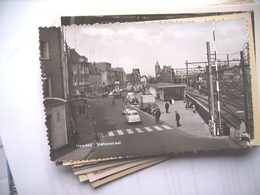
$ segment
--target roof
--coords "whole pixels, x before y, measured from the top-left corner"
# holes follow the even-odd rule
[[[132,109],[131,109],[126,112],[130,113],[138,113],[136,110]]]
[[[92,75],[100,75],[102,71],[101,69],[95,66],[95,63],[89,66],[89,74]]]
[[[162,72],[166,70],[171,71],[169,72],[174,72],[174,69],[170,67],[166,66],[162,66],[164,67],[159,71]]]
[[[188,85],[184,84],[180,84],[166,83],[153,83],[155,84],[151,84],[149,85],[155,88],[172,88],[185,87]]]
[[[160,66],[158,62],[158,61],[157,59],[155,66]]]

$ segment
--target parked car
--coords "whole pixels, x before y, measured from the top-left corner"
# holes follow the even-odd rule
[[[132,109],[133,110],[128,110],[128,111],[125,115],[126,122],[130,124],[131,123],[140,123],[141,121],[141,119],[137,111]]]
[[[102,97],[108,97],[108,92],[103,92],[102,95]]]
[[[131,106],[127,105],[124,105],[122,110],[122,114],[125,115],[126,115],[128,111],[132,109]]]
[[[137,98],[135,96],[133,99],[132,97],[131,104],[135,105],[139,104],[139,102]]]

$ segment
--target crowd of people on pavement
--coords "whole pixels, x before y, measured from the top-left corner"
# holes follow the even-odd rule
[[[185,106],[186,110],[190,108],[195,115],[196,113],[196,109],[195,104],[194,104],[190,101],[189,100],[185,100],[186,104]],[[170,99],[169,101],[166,101],[164,106],[165,108],[165,112],[166,114],[170,113],[169,111],[170,105],[173,105],[174,103],[174,99]],[[162,113],[160,109],[161,108],[157,108],[157,109],[154,115],[155,117],[155,121],[156,123],[160,123],[160,117]],[[176,126],[179,127],[182,125],[180,123],[181,117],[178,111],[174,111],[175,115]]]

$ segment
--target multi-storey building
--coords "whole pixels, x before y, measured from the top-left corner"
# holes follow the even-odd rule
[[[42,73],[44,102],[46,110],[46,125],[48,129],[48,133],[50,144],[51,150],[55,150],[68,144],[69,140],[68,141],[69,111],[66,102],[68,100],[70,92],[69,87],[68,69],[66,48],[64,42],[63,36],[60,28],[53,27],[51,28],[40,28],[40,57]]]
[[[165,83],[175,83],[174,76],[174,69],[170,66],[162,66],[164,67],[160,70],[159,77],[159,81]]]
[[[103,82],[107,85],[105,86],[113,86],[115,81],[114,77],[114,73],[112,68],[111,67],[111,63],[105,62],[94,62],[95,66],[101,70],[102,70],[104,74],[103,79],[106,82]]]
[[[124,69],[121,67],[115,67],[117,68],[112,68],[114,73],[114,77],[115,81],[119,82],[121,87],[125,87],[126,81],[126,75]]]
[[[127,74],[126,75],[126,79],[127,83],[131,83],[132,85],[133,79],[133,74],[131,73]]]
[[[104,74],[105,71],[102,70],[97,67],[95,62],[93,63],[89,66],[89,73],[90,87],[92,92],[92,96],[93,94],[94,96],[98,94],[102,89],[105,84],[105,78],[104,80],[105,74],[104,76],[105,72]]]
[[[171,66],[163,66],[163,68],[161,68],[158,62],[158,60],[155,65],[155,77],[157,82],[170,83],[175,83],[175,77],[174,79],[175,75],[174,70]]]
[[[71,77],[72,91],[72,95],[80,94],[80,92],[86,93],[88,91],[90,83],[89,76],[89,69],[90,63],[88,63],[88,59],[84,56],[79,55],[75,50],[76,49],[69,49],[69,68]]]
[[[132,72],[132,80],[133,78],[132,83],[135,84],[140,84],[140,83],[141,76],[139,68],[134,68]]]

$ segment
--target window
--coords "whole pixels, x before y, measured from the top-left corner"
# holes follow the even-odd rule
[[[48,78],[44,78],[43,83],[44,98],[45,97],[51,97],[52,96],[52,92],[51,79],[49,76]]]
[[[78,74],[77,73],[77,69],[78,68],[74,67],[72,69],[74,75]]]
[[[40,59],[49,59],[49,45],[47,41],[40,41]]]

